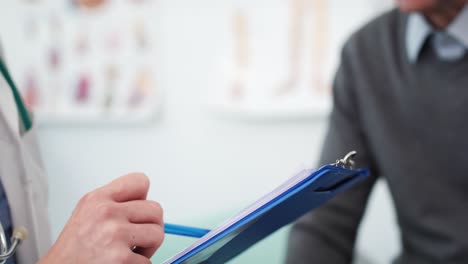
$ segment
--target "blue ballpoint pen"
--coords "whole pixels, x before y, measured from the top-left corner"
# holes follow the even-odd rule
[[[171,234],[176,235],[193,237],[198,238],[202,237],[209,232],[211,230],[192,227],[185,226],[166,223],[165,225],[164,223],[164,232],[167,234]]]

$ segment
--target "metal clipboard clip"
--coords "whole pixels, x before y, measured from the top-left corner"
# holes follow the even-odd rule
[[[351,151],[347,154],[346,154],[344,158],[336,160],[336,162],[331,164],[330,165],[347,169],[353,170],[355,165],[354,158],[358,152],[353,150],[354,151]]]

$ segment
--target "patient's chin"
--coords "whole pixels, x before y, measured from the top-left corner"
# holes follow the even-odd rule
[[[396,0],[396,3],[401,11],[404,12],[424,12],[433,9],[436,5],[437,7],[437,1],[435,0]]]

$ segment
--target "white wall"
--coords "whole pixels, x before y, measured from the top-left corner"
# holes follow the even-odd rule
[[[149,198],[158,200],[164,205],[166,221],[188,224],[203,222],[205,215],[216,216],[242,207],[272,188],[303,165],[314,166],[326,127],[325,118],[286,121],[246,120],[225,118],[206,109],[205,88],[210,86],[210,72],[204,69],[209,69],[216,58],[210,57],[211,49],[206,43],[217,43],[216,34],[211,33],[221,30],[209,17],[203,14],[216,6],[219,1],[206,1],[202,4],[188,1],[161,1],[163,10],[160,22],[171,30],[163,31],[159,41],[162,65],[158,78],[165,91],[163,111],[157,120],[151,125],[130,128],[122,126],[106,127],[95,126],[87,127],[42,126],[39,134],[42,150],[49,175],[50,191],[50,213],[54,238],[59,233],[79,198],[88,191],[108,182],[117,176],[132,171],[142,171],[150,176],[152,183]],[[387,263],[398,249],[397,235],[388,195],[384,185],[379,184],[370,204],[370,210],[365,220],[358,245],[361,252],[377,263]],[[9,0],[0,0],[0,37],[4,43],[7,59],[13,66],[22,51],[15,49],[16,32],[11,27],[15,11]]]

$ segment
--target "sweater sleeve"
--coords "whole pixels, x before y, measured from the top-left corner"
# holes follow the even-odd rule
[[[360,76],[352,72],[356,70],[355,62],[359,59],[349,41],[342,51],[341,64],[335,77],[333,88],[333,94],[334,106],[329,121],[329,125],[321,155],[320,164],[328,164],[343,156],[351,150],[357,150],[356,163],[357,167],[369,167],[371,171],[371,176],[343,193],[334,198],[322,207],[306,214],[293,225],[289,235],[288,245],[286,257],[286,263],[290,264],[301,263],[339,264],[352,262],[354,245],[358,227],[364,212],[369,195],[376,180],[376,173],[372,161],[371,154],[366,146],[365,137],[359,116],[359,106],[356,99],[355,77]]]

